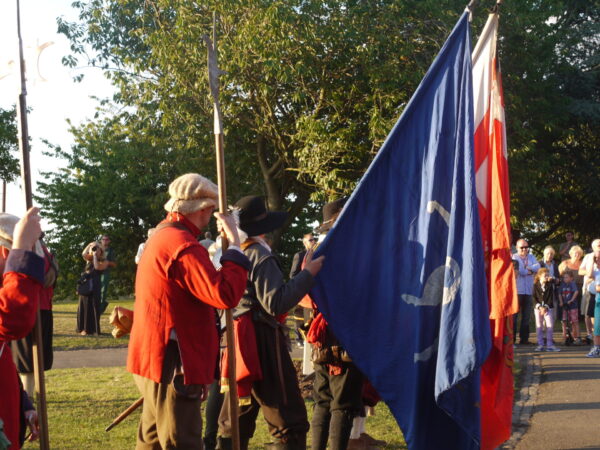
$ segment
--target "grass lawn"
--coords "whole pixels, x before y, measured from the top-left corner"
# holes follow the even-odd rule
[[[128,335],[120,338],[116,339],[111,335],[112,327],[108,321],[113,308],[118,305],[129,309],[133,309],[133,299],[126,299],[122,300],[111,300],[107,310],[101,317],[100,322],[101,336],[82,336],[76,333],[77,315],[78,301],[59,302],[53,303],[54,334],[53,341],[53,346],[55,351],[66,350],[85,349],[115,347],[126,347],[128,344]]]
[[[121,300],[111,300],[107,310],[101,317],[100,324],[101,336],[82,336],[76,332],[77,315],[78,301],[71,301],[55,302],[53,305],[53,316],[54,324],[53,345],[54,351],[102,348],[128,347],[129,334],[117,339],[110,335],[113,327],[108,323],[110,314],[115,306],[122,306],[128,309],[133,309],[134,299],[123,299]],[[289,318],[288,323],[289,331],[291,339],[296,339],[296,335],[293,331],[295,325],[293,319]]]
[[[118,414],[139,397],[131,376],[121,366],[112,368],[57,369],[46,372],[46,381],[51,449],[134,449],[140,411],[136,411],[115,428],[108,433],[104,430]],[[388,441],[387,449],[402,449],[407,448],[397,425],[384,403],[377,406],[377,416],[367,419],[367,430],[373,437]],[[250,449],[256,450],[264,448],[264,444],[270,441],[265,422],[259,415],[257,430],[250,444]],[[29,449],[38,448],[38,443],[28,443],[22,448]],[[310,417],[312,410],[312,402],[307,402],[307,408]]]

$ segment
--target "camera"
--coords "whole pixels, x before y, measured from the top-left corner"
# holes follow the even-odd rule
[[[99,246],[95,245],[91,248],[92,253],[93,252],[97,251],[98,247]]]

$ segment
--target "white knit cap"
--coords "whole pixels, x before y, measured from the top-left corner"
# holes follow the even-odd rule
[[[20,219],[18,217],[8,213],[0,213],[0,247],[4,247],[10,250],[12,250],[14,229],[16,224]],[[39,256],[43,258],[44,254],[41,244],[39,240],[37,240],[34,247],[33,251]]]
[[[170,200],[164,205],[164,209],[169,212],[178,212],[182,214],[189,214],[209,206],[217,207],[218,192],[218,188],[213,182],[198,174],[192,173],[188,173],[177,178],[170,184],[169,188]]]
[[[13,237],[14,230],[15,226],[19,219],[18,217],[8,213],[0,213],[0,246],[8,249],[12,249]]]

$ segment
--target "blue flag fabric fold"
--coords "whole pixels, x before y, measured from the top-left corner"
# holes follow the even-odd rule
[[[467,12],[460,19],[405,110],[347,203],[337,222],[316,253],[327,257],[311,294],[336,336],[391,409],[411,449],[477,449],[480,436],[479,383],[480,369],[491,347],[484,262],[475,188],[473,154],[473,100],[470,37]]]

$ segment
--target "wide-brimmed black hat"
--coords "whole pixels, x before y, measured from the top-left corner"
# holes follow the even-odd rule
[[[318,233],[323,233],[329,230],[333,225],[337,216],[343,208],[348,198],[342,198],[328,203],[324,205],[323,210],[323,222],[317,229]]]
[[[264,234],[280,228],[284,223],[287,217],[287,213],[279,211],[267,211],[264,200],[260,197],[256,196],[246,196],[236,202],[235,207],[241,211],[239,215],[240,221],[239,228],[250,236],[256,236]]]

